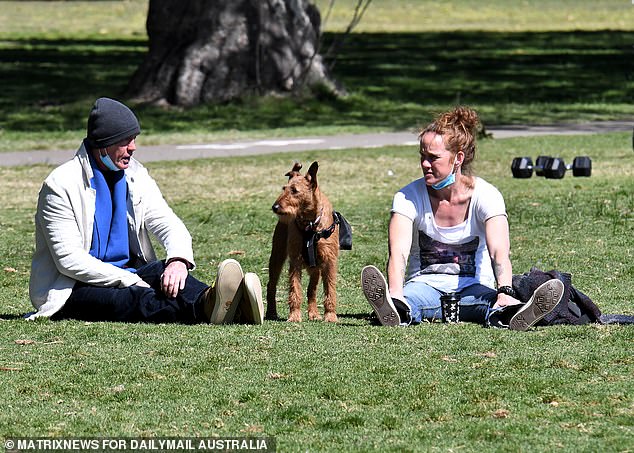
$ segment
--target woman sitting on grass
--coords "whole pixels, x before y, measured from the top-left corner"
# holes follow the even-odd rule
[[[504,200],[497,188],[480,178],[472,175],[471,168],[476,153],[476,135],[479,118],[475,111],[466,107],[458,107],[453,110],[442,114],[420,133],[420,160],[423,176],[404,187],[394,196],[388,235],[388,248],[387,281],[375,266],[366,266],[362,272],[362,287],[381,324],[390,326],[416,324],[424,320],[432,321],[441,317],[440,296],[455,292],[459,297],[459,320],[485,324],[490,314],[508,307],[521,305],[512,287],[509,229]],[[563,295],[563,282],[552,280],[538,287],[532,298],[517,311],[509,322],[509,328],[526,331],[555,307]]]

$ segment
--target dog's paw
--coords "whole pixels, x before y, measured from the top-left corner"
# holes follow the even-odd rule
[[[301,322],[301,312],[291,312],[287,320],[289,322]]]
[[[319,321],[322,319],[321,315],[317,312],[309,312],[308,314],[309,320],[314,321]]]
[[[336,313],[332,312],[327,312],[326,314],[325,312],[324,321],[327,322],[331,322],[336,323],[338,320]]]

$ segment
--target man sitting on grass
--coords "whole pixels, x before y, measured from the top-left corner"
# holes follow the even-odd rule
[[[195,267],[191,236],[183,223],[166,203],[157,185],[143,166],[132,157],[136,149],[135,139],[140,132],[140,125],[135,115],[128,107],[113,99],[101,98],[95,102],[88,119],[87,135],[73,159],[56,168],[45,180],[39,194],[35,222],[36,249],[33,256],[29,291],[32,303],[37,310],[29,319],[37,317],[66,318],[93,321],[210,323],[217,324],[239,321],[260,324],[264,318],[260,280],[254,273],[244,273],[236,260],[225,260],[220,264],[215,283],[210,287],[188,274]],[[166,260],[157,260],[150,239],[150,232],[166,250]]]

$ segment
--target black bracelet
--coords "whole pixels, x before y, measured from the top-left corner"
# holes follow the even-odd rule
[[[186,266],[187,270],[189,270],[191,269],[191,265],[186,259],[178,257],[173,257],[175,258],[170,258],[166,263],[166,265],[168,265],[173,262],[176,261],[178,261],[184,263]]]
[[[518,298],[517,297],[515,290],[510,286],[502,286],[498,287],[497,292],[499,294],[505,294],[514,298]]]

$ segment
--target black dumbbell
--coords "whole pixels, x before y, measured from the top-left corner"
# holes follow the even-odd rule
[[[517,157],[513,159],[511,167],[513,177],[518,178],[531,178],[534,169],[537,176],[543,176],[546,162],[550,159],[550,156],[538,156],[534,166],[531,157]]]
[[[536,174],[551,179],[562,179],[566,170],[573,169],[573,176],[583,176],[587,177],[591,175],[591,159],[586,156],[581,156],[575,157],[572,165],[566,165],[562,158],[555,158],[548,156],[538,156],[534,166],[530,157],[517,157],[513,159],[511,167],[514,178],[530,178],[534,169]]]
[[[549,158],[544,165],[544,177],[550,179],[560,179],[564,177],[566,170],[572,170],[575,177],[588,177],[591,175],[592,163],[591,159],[587,156],[578,156],[574,158],[572,165],[566,165],[562,158]]]

